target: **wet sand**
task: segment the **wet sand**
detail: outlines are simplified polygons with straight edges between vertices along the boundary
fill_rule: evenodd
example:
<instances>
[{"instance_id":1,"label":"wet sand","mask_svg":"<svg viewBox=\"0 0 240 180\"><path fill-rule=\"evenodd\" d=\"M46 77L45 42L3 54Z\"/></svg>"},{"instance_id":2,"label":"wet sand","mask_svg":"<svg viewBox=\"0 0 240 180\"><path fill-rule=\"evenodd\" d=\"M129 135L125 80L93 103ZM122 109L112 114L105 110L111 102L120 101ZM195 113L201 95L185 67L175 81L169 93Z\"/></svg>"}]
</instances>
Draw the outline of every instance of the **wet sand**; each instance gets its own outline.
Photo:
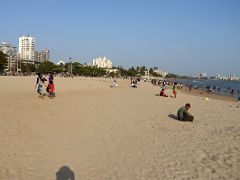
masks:
<instances>
[{"instance_id":1,"label":"wet sand","mask_svg":"<svg viewBox=\"0 0 240 180\"><path fill-rule=\"evenodd\" d=\"M147 180L170 179L238 179L240 175L240 103L210 98L208 102L200 96L193 96L179 91L177 99L155 96L161 89L148 83L141 82L136 89L129 87L129 80L118 80L119 88L109 88L113 80L94 78L55 78L56 92L56 98L52 99L46 97L42 99L38 97L34 87L35 77L0 77L0 140L1 144L0 151L0 180L18 180L22 179L31 180L59 179L64 176L73 177L77 180ZM177 109L188 102L192 104L191 112L195 117L194 122L181 122L174 119ZM168 95L172 92L167 90Z\"/></svg>"}]
</instances>

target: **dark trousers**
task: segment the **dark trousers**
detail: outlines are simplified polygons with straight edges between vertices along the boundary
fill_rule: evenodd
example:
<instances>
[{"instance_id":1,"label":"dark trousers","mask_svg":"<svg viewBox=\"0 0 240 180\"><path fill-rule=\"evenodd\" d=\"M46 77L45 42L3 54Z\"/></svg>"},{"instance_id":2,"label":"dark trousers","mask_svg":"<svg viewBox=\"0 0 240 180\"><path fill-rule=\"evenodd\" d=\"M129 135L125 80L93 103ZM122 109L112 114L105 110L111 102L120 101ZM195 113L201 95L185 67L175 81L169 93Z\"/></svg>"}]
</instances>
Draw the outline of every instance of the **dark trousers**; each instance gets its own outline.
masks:
<instances>
[{"instance_id":1,"label":"dark trousers","mask_svg":"<svg viewBox=\"0 0 240 180\"><path fill-rule=\"evenodd\" d=\"M194 120L194 116L190 116L192 115L188 116L185 116L183 119L183 121L193 121Z\"/></svg>"}]
</instances>

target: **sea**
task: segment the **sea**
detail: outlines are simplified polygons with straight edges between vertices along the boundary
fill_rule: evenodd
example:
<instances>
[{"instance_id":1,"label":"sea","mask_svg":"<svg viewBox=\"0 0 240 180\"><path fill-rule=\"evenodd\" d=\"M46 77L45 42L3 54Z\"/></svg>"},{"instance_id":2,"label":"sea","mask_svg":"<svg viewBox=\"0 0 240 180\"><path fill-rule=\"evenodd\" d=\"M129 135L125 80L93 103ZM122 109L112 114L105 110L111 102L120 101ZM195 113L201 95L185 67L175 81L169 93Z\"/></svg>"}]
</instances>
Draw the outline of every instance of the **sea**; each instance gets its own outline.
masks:
<instances>
[{"instance_id":1,"label":"sea","mask_svg":"<svg viewBox=\"0 0 240 180\"><path fill-rule=\"evenodd\" d=\"M199 80L193 79L195 80L183 79L179 79L175 82L181 83L188 86L192 85L194 89L195 88L197 88L206 91L209 89L214 93L219 94L226 96L232 96L237 98L240 97L240 81L236 81L220 80ZM233 92L233 93L230 92L234 91Z\"/></svg>"}]
</instances>

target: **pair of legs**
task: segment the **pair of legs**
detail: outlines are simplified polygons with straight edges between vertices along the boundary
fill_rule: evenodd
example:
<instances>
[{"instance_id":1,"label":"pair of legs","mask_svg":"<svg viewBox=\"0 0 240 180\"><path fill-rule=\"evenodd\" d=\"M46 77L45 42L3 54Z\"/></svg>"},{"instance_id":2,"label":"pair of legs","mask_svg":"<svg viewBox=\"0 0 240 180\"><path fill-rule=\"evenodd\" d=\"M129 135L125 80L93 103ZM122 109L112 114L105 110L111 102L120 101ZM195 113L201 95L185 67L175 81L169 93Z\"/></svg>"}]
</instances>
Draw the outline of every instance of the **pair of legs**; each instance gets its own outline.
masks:
<instances>
[{"instance_id":1,"label":"pair of legs","mask_svg":"<svg viewBox=\"0 0 240 180\"><path fill-rule=\"evenodd\" d=\"M38 85L37 90L37 91L39 95L39 97L43 98L44 94L42 92L42 85Z\"/></svg>"},{"instance_id":2,"label":"pair of legs","mask_svg":"<svg viewBox=\"0 0 240 180\"><path fill-rule=\"evenodd\" d=\"M183 121L191 121L191 123L194 119L194 116L190 116L192 115L188 116L185 116L183 119Z\"/></svg>"},{"instance_id":3,"label":"pair of legs","mask_svg":"<svg viewBox=\"0 0 240 180\"><path fill-rule=\"evenodd\" d=\"M177 97L177 93L175 89L173 92L175 99Z\"/></svg>"},{"instance_id":4,"label":"pair of legs","mask_svg":"<svg viewBox=\"0 0 240 180\"><path fill-rule=\"evenodd\" d=\"M55 93L53 92L49 92L49 97L51 98L55 97Z\"/></svg>"}]
</instances>

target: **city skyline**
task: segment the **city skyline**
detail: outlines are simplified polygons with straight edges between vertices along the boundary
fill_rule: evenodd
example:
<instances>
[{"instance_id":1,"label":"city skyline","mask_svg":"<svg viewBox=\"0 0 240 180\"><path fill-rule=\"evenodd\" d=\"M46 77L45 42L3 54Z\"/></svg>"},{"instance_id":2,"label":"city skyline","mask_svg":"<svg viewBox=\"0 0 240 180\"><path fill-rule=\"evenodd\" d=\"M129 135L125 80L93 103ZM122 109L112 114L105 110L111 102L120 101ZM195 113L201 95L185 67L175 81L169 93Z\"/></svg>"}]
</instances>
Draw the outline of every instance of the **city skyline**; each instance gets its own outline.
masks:
<instances>
[{"instance_id":1,"label":"city skyline","mask_svg":"<svg viewBox=\"0 0 240 180\"><path fill-rule=\"evenodd\" d=\"M20 1L2 2L3 7L11 7L15 14L7 13L8 8L3 8L3 15L9 16L2 20L3 25L0 31L0 40L17 46L19 35L29 33L37 39L36 49L43 49L46 47L51 50L51 59L54 63L62 59L66 60L71 57L82 62L87 62L94 57L105 56L109 57L114 61L114 65L121 65L125 67L144 65L151 67L157 66L166 71L184 75L194 75L200 72L206 72L211 75L219 74L233 74L240 76L239 68L240 54L240 2L236 0L229 0L192 2L187 0L183 2L177 1L173 1L169 2L152 0L148 1L129 1L114 2L107 0L99 2L94 0L90 2L84 1L58 2L55 0L46 0L39 2L33 2L29 0ZM42 7L43 3L46 10L41 12L39 8L32 7ZM28 23L22 23L21 19L26 19ZM13 8L12 3L16 4Z\"/></svg>"}]
</instances>

